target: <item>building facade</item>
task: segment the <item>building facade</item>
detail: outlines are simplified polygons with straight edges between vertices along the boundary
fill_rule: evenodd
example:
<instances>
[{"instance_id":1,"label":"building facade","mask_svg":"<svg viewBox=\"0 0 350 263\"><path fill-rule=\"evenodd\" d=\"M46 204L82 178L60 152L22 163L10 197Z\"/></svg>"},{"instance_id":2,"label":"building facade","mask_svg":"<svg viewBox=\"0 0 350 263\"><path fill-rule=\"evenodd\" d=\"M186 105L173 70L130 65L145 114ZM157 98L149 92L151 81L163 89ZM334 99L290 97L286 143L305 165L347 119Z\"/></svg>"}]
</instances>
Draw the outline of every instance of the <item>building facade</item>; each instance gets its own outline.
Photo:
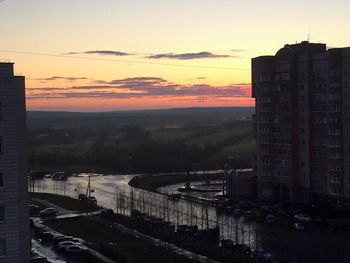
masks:
<instances>
[{"instance_id":1,"label":"building facade","mask_svg":"<svg viewBox=\"0 0 350 263\"><path fill-rule=\"evenodd\" d=\"M223 179L223 189L222 191L223 195L233 201L236 201L240 199L256 199L256 178L253 174L251 169L244 169L230 170L225 167Z\"/></svg>"},{"instance_id":2,"label":"building facade","mask_svg":"<svg viewBox=\"0 0 350 263\"><path fill-rule=\"evenodd\" d=\"M26 161L26 122L24 77L14 75L12 63L0 63L0 262L29 262L30 258L30 244L29 225L27 180Z\"/></svg>"},{"instance_id":3,"label":"building facade","mask_svg":"<svg viewBox=\"0 0 350 263\"><path fill-rule=\"evenodd\" d=\"M254 125L254 134L256 141L256 152L254 158L254 172L257 177L258 197L263 200L278 201L287 201L304 204L318 203L335 207L350 208L350 86L350 48L337 48L327 49L325 44L311 43L306 41L298 44L286 45L277 52L275 56L263 56L252 59L252 95L256 101L256 112L253 117Z\"/></svg>"}]
</instances>

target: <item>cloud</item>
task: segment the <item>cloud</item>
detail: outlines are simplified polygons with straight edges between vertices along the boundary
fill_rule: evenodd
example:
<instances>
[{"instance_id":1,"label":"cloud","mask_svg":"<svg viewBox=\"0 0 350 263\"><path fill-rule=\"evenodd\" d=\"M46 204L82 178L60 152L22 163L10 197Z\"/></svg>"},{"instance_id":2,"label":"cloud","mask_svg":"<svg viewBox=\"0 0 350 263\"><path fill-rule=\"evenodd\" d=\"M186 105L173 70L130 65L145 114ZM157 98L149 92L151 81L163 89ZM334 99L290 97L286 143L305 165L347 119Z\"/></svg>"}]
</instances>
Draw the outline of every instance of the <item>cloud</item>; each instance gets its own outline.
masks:
<instances>
[{"instance_id":1,"label":"cloud","mask_svg":"<svg viewBox=\"0 0 350 263\"><path fill-rule=\"evenodd\" d=\"M191 97L199 100L219 98L225 98L250 97L250 84L235 84L224 86L215 86L206 84L186 85L174 83L158 77L136 77L106 81L99 81L99 84L91 85L86 85L66 87L52 87L30 88L27 89L27 99L35 99L66 98L90 98L113 99L117 98L121 99L128 98L157 98L161 97L172 98L178 98Z\"/></svg>"},{"instance_id":2,"label":"cloud","mask_svg":"<svg viewBox=\"0 0 350 263\"><path fill-rule=\"evenodd\" d=\"M195 59L214 58L228 58L233 56L223 54L225 55L215 54L210 52L202 51L204 52L192 53L185 53L179 54L169 53L157 54L146 56L146 58L153 59L171 59L188 60Z\"/></svg>"},{"instance_id":3,"label":"cloud","mask_svg":"<svg viewBox=\"0 0 350 263\"><path fill-rule=\"evenodd\" d=\"M56 76L51 76L53 77L43 78L38 78L37 80L45 81L49 81L64 80L64 81L73 82L79 80L86 80L89 78L83 77L72 77Z\"/></svg>"},{"instance_id":4,"label":"cloud","mask_svg":"<svg viewBox=\"0 0 350 263\"><path fill-rule=\"evenodd\" d=\"M128 56L132 54L130 54L125 52L109 50L89 50L91 51L76 52L72 52L64 53L64 55L69 55L86 54L94 54L101 55L118 56Z\"/></svg>"},{"instance_id":5,"label":"cloud","mask_svg":"<svg viewBox=\"0 0 350 263\"><path fill-rule=\"evenodd\" d=\"M243 49L231 49L230 51L237 53L244 52L247 50Z\"/></svg>"},{"instance_id":6,"label":"cloud","mask_svg":"<svg viewBox=\"0 0 350 263\"><path fill-rule=\"evenodd\" d=\"M42 87L40 88L31 88L27 90L32 91L40 91L38 92L46 91L50 92L55 91L65 91L70 89L68 88L52 87Z\"/></svg>"}]
</instances>

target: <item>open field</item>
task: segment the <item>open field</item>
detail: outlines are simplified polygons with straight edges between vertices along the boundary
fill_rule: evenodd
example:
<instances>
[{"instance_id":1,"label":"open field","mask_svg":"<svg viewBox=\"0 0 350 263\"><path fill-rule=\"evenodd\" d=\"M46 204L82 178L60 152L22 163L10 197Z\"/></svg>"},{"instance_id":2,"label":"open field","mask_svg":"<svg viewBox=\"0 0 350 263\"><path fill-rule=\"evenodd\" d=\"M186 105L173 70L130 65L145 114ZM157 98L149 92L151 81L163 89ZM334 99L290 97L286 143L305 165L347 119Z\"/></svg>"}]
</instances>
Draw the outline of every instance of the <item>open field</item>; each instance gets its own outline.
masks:
<instances>
[{"instance_id":1,"label":"open field","mask_svg":"<svg viewBox=\"0 0 350 263\"><path fill-rule=\"evenodd\" d=\"M85 170L99 170L126 173L181 172L188 170L222 169L226 162L232 167L241 168L251 167L251 160L255 142L252 136L252 125L249 117L253 108L225 108L220 110L216 108L212 109L190 109L155 111L146 111L114 114L100 113L89 114L71 113L30 113L28 118L29 158L30 169L68 169L76 167ZM57 126L53 126L55 119Z\"/></svg>"}]
</instances>

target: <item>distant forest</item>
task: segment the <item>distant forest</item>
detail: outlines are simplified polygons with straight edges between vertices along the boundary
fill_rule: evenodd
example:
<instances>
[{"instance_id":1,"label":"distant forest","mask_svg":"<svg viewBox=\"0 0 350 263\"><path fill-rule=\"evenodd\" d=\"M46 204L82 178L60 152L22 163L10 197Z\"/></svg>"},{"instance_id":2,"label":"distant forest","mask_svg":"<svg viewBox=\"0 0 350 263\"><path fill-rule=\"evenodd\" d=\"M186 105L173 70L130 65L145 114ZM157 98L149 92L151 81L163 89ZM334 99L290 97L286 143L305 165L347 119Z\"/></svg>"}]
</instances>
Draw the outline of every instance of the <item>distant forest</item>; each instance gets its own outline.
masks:
<instances>
[{"instance_id":1,"label":"distant forest","mask_svg":"<svg viewBox=\"0 0 350 263\"><path fill-rule=\"evenodd\" d=\"M45 112L27 112L28 126L29 164L30 170L49 169L59 169L108 171L122 173L138 173L171 172L190 170L220 169L228 162L231 167L242 168L251 167L251 160L254 147L251 119L253 108L192 108L188 109L155 110L97 113Z\"/></svg>"}]
</instances>

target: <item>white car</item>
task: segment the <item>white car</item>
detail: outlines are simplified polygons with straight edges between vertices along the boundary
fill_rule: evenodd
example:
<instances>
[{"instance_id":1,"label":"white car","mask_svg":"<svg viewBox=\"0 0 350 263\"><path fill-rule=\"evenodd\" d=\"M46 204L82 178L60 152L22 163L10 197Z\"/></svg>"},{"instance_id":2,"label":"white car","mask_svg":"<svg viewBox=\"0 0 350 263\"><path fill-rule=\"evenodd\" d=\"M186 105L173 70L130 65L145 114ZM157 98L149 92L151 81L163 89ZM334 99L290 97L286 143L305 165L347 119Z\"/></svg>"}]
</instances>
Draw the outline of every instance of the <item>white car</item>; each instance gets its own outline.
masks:
<instances>
[{"instance_id":1,"label":"white car","mask_svg":"<svg viewBox=\"0 0 350 263\"><path fill-rule=\"evenodd\" d=\"M88 250L88 248L78 243L75 243L75 244L67 246L65 249L65 252L68 254L82 254L87 252Z\"/></svg>"},{"instance_id":2,"label":"white car","mask_svg":"<svg viewBox=\"0 0 350 263\"><path fill-rule=\"evenodd\" d=\"M303 214L296 214L294 217L295 220L302 222L311 222L312 220L311 218Z\"/></svg>"},{"instance_id":3,"label":"white car","mask_svg":"<svg viewBox=\"0 0 350 263\"><path fill-rule=\"evenodd\" d=\"M39 213L39 216L43 217L48 216L56 216L58 214L58 210L54 208L47 208L43 210L42 209Z\"/></svg>"},{"instance_id":4,"label":"white car","mask_svg":"<svg viewBox=\"0 0 350 263\"><path fill-rule=\"evenodd\" d=\"M60 251L65 251L68 246L75 245L76 243L72 241L61 241L63 242L59 242L57 246L57 250Z\"/></svg>"}]
</instances>

